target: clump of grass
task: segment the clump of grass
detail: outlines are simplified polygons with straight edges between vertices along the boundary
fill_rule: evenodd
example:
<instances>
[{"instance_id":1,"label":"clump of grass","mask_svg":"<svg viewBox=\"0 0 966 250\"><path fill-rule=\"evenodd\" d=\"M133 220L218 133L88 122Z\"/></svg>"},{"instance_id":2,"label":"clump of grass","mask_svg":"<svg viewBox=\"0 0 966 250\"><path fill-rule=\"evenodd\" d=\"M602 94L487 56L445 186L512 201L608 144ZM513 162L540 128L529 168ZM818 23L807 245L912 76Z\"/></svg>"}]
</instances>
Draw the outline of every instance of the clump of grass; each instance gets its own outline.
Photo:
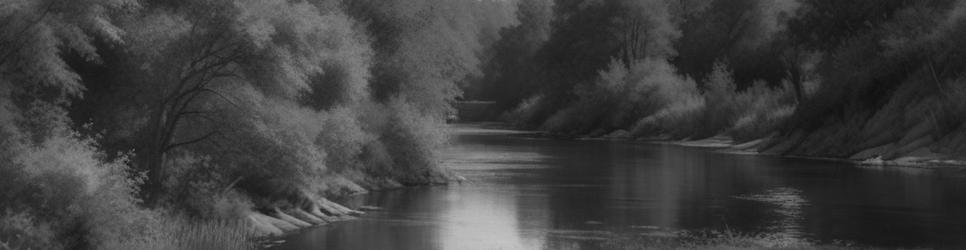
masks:
<instances>
[{"instance_id":1,"label":"clump of grass","mask_svg":"<svg viewBox=\"0 0 966 250\"><path fill-rule=\"evenodd\" d=\"M255 238L245 223L238 221L215 221L213 222L189 223L179 228L171 233L172 242L176 249L253 249L255 246Z\"/></svg>"},{"instance_id":2,"label":"clump of grass","mask_svg":"<svg viewBox=\"0 0 966 250\"><path fill-rule=\"evenodd\" d=\"M241 220L188 221L182 218L172 219L161 222L162 232L153 237L129 241L115 247L118 249L256 249L258 245L258 239L253 232L249 224Z\"/></svg>"}]
</instances>

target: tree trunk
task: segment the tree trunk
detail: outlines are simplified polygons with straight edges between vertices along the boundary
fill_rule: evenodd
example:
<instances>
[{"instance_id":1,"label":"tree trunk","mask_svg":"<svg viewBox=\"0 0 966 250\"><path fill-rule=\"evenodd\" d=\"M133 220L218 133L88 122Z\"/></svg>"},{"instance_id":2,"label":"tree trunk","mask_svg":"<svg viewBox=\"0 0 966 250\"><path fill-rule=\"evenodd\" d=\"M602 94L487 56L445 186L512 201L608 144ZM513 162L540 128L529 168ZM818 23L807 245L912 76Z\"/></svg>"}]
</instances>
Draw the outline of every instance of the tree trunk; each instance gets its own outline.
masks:
<instances>
[{"instance_id":1,"label":"tree trunk","mask_svg":"<svg viewBox=\"0 0 966 250\"><path fill-rule=\"evenodd\" d=\"M164 136L165 126L167 122L166 106L162 102L154 109L150 122L150 126L149 136L145 151L141 152L141 164L147 172L145 183L142 192L146 202L149 206L157 205L159 195L163 192L164 168L165 153L164 150L166 143Z\"/></svg>"},{"instance_id":2,"label":"tree trunk","mask_svg":"<svg viewBox=\"0 0 966 250\"><path fill-rule=\"evenodd\" d=\"M803 81L802 77L801 68L797 65L790 65L789 72L789 77L794 91L796 103L802 103L804 100L804 95Z\"/></svg>"}]
</instances>

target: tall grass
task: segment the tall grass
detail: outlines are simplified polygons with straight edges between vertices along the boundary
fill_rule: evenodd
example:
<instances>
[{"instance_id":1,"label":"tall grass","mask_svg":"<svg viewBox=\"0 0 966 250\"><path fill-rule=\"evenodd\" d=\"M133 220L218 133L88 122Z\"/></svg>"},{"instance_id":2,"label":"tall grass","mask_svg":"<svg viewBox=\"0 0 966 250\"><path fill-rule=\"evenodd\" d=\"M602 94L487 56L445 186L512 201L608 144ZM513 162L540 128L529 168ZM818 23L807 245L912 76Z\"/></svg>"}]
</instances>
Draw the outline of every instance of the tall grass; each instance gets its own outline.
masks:
<instances>
[{"instance_id":1,"label":"tall grass","mask_svg":"<svg viewBox=\"0 0 966 250\"><path fill-rule=\"evenodd\" d=\"M161 232L154 236L138 239L131 239L107 248L112 249L145 249L149 250L158 249L184 249L195 250L218 249L254 249L258 248L258 242L249 224L241 220L223 220L195 221L180 217L170 217L158 224Z\"/></svg>"}]
</instances>

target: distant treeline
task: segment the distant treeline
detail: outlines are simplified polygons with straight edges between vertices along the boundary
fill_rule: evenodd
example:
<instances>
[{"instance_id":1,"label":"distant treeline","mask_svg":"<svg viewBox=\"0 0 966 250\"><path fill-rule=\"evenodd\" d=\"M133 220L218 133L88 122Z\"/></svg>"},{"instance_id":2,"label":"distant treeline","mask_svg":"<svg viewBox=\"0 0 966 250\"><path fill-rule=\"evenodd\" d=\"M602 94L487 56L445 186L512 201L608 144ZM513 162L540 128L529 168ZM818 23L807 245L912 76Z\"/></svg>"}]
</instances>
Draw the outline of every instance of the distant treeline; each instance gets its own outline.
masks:
<instances>
[{"instance_id":1,"label":"distant treeline","mask_svg":"<svg viewBox=\"0 0 966 250\"><path fill-rule=\"evenodd\" d=\"M481 73L482 54L499 38L500 28L515 23L514 4L502 1L454 0L0 0L0 249L18 248L33 249L67 248L152 249L215 246L231 249L245 244L228 222L200 225L184 221L238 220L253 212L309 206L320 197L355 192L370 188L446 181L451 175L439 168L436 149L445 142L444 123L460 90L456 82ZM213 245L190 245L204 240Z\"/></svg>"},{"instance_id":2,"label":"distant treeline","mask_svg":"<svg viewBox=\"0 0 966 250\"><path fill-rule=\"evenodd\" d=\"M611 136L633 138L700 139L723 134L736 139L738 143L755 141L757 150L775 153L851 158L946 157L960 155L966 144L966 80L962 74L966 69L966 0L876 0L854 1L822 0L522 0L518 9L520 24L503 29L480 78L465 91L468 99L498 100L505 112L504 119L523 127L540 129L566 136Z\"/></svg>"}]
</instances>

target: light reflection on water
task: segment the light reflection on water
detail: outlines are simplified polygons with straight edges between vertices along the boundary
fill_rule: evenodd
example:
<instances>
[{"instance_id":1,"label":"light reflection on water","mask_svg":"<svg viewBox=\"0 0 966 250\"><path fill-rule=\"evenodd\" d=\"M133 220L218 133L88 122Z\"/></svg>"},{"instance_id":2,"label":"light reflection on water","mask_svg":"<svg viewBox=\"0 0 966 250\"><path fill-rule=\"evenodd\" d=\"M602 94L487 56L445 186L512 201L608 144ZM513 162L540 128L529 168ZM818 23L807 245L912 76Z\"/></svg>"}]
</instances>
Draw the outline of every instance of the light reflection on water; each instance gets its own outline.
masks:
<instances>
[{"instance_id":1,"label":"light reflection on water","mask_svg":"<svg viewBox=\"0 0 966 250\"><path fill-rule=\"evenodd\" d=\"M385 210L371 212L360 219L315 229L286 238L289 242L279 248L298 249L581 249L599 249L599 242L618 235L641 234L662 236L678 230L729 230L748 235L767 234L788 242L809 241L827 242L840 240L865 245L893 247L930 246L966 246L966 196L966 174L957 170L887 169L858 168L837 163L713 153L707 150L626 142L535 140L523 133L484 129L479 127L457 127L455 141L444 153L444 164L465 176L468 182L446 186L408 188L360 196L348 201L351 206L377 206Z\"/></svg>"},{"instance_id":2,"label":"light reflection on water","mask_svg":"<svg viewBox=\"0 0 966 250\"><path fill-rule=\"evenodd\" d=\"M808 201L802 197L801 191L794 188L784 187L766 190L763 194L738 195L734 198L745 200L764 203L775 207L771 211L776 217L767 228L771 236L776 237L785 241L803 241L806 234L803 230L804 214L803 208L808 205Z\"/></svg>"},{"instance_id":3,"label":"light reflection on water","mask_svg":"<svg viewBox=\"0 0 966 250\"><path fill-rule=\"evenodd\" d=\"M451 193L447 195L448 199L444 217L447 221L439 231L442 249L541 249L543 240L539 235L521 233L518 223L517 204L515 197L518 193L514 190L504 190L500 192L473 192ZM539 221L539 218L531 218L530 222Z\"/></svg>"}]
</instances>

